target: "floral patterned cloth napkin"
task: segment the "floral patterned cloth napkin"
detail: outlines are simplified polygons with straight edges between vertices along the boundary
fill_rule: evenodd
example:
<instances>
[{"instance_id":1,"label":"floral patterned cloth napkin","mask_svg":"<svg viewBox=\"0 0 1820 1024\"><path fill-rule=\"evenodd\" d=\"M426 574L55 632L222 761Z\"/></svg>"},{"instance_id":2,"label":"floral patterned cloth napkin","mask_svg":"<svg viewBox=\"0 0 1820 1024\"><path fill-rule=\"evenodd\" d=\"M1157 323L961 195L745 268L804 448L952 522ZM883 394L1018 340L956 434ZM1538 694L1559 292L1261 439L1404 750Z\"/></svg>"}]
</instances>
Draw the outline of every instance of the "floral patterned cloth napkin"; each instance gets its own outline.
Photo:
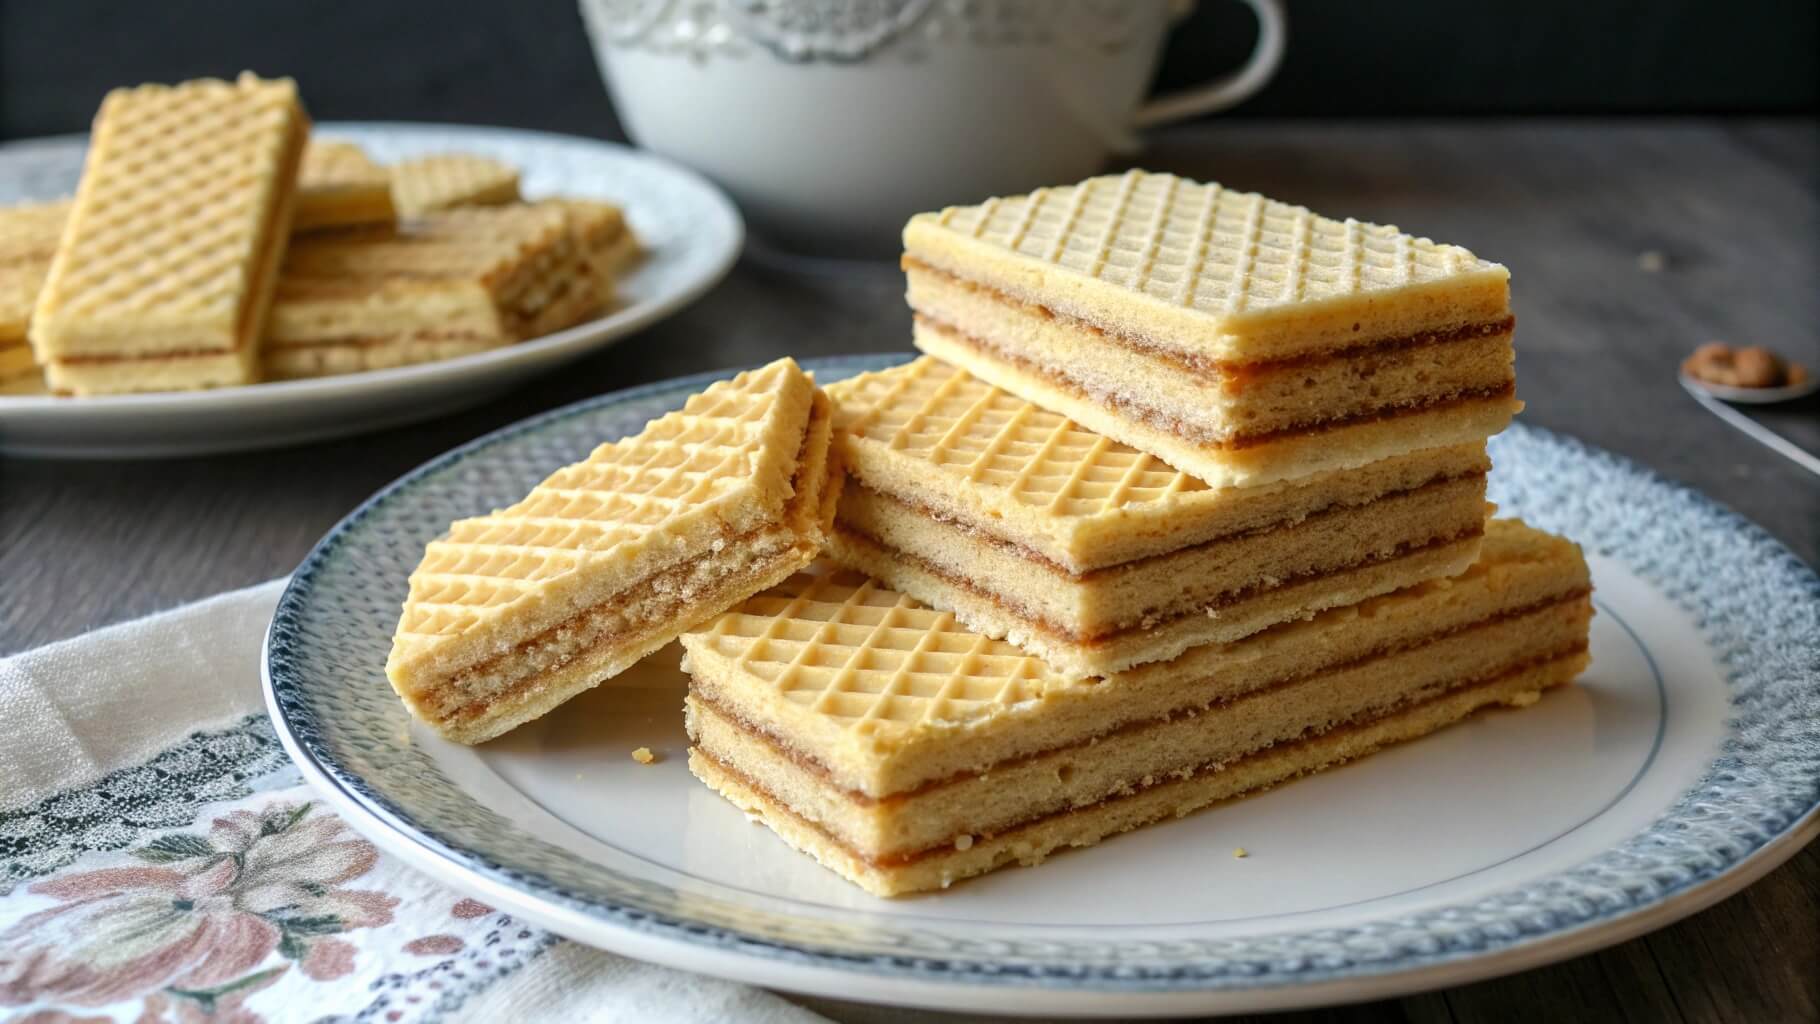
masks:
<instances>
[{"instance_id":1,"label":"floral patterned cloth napkin","mask_svg":"<svg viewBox=\"0 0 1820 1024\"><path fill-rule=\"evenodd\" d=\"M639 963L567 942L440 885L394 861L344 823L302 783L262 711L258 663L263 632L284 581L277 581L0 660L0 857L0 1022L341 1020L391 1022L446 1020L597 1020L803 1022L824 1019L765 991Z\"/></svg>"}]
</instances>

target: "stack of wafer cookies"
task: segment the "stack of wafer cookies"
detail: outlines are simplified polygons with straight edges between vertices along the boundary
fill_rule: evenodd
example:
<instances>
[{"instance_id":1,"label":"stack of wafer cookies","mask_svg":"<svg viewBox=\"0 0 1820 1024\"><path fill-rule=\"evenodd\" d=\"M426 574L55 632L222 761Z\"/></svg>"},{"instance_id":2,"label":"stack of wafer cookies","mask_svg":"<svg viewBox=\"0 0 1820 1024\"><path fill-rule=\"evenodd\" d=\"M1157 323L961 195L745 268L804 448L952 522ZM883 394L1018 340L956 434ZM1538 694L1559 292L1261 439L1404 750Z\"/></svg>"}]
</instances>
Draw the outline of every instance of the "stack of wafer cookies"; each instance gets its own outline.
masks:
<instances>
[{"instance_id":1,"label":"stack of wafer cookies","mask_svg":"<svg viewBox=\"0 0 1820 1024\"><path fill-rule=\"evenodd\" d=\"M0 393L52 392L72 396L208 388L399 366L481 351L545 335L579 323L614 304L615 284L641 250L618 206L590 199L521 201L516 169L483 157L446 153L383 167L349 141L312 138L293 82L244 76L232 83L213 80L115 90L102 104L79 191L74 201L0 208Z\"/></svg>"},{"instance_id":2,"label":"stack of wafer cookies","mask_svg":"<svg viewBox=\"0 0 1820 1024\"><path fill-rule=\"evenodd\" d=\"M413 573L387 672L408 708L446 738L471 743L498 736L681 637L691 772L786 841L870 892L890 896L933 889L1269 787L1429 733L1491 706L1525 707L1587 666L1592 580L1577 546L1514 521L1487 521L1487 440L1516 413L1507 272L1465 250L1171 177L1136 173L914 218L904 236L919 360L831 384L824 396L789 362L715 385L671 415L555 474L514 507L454 524ZM536 266L616 263L622 250L613 214L581 203L546 206L580 225L516 241ZM360 261L421 261L437 240L395 237L358 252L346 241L295 250L286 278ZM512 289L470 291L472 321L496 332L498 308L537 315L502 293L546 294L532 273Z\"/></svg>"},{"instance_id":3,"label":"stack of wafer cookies","mask_svg":"<svg viewBox=\"0 0 1820 1024\"><path fill-rule=\"evenodd\" d=\"M214 80L117 90L106 98L97 117L82 180L31 319L32 348L53 389L83 395L247 384L257 379L259 338L293 215L297 170L309 127L292 81L261 81L249 75L231 83Z\"/></svg>"},{"instance_id":4,"label":"stack of wafer cookies","mask_svg":"<svg viewBox=\"0 0 1820 1024\"><path fill-rule=\"evenodd\" d=\"M70 208L66 200L0 209L0 394L29 394L43 391L43 375L32 355L27 336L28 325L40 289L51 264Z\"/></svg>"},{"instance_id":5,"label":"stack of wafer cookies","mask_svg":"<svg viewBox=\"0 0 1820 1024\"><path fill-rule=\"evenodd\" d=\"M1486 522L1487 442L1516 412L1507 271L1463 249L1169 176L1135 172L913 218L905 233L905 265L921 360L832 385L838 454L848 474L831 533L829 562L686 634L692 771L795 847L876 894L910 893L1101 839L1416 738L1490 705L1522 707L1584 669L1591 609L1589 576L1577 546L1513 522Z\"/></svg>"},{"instance_id":6,"label":"stack of wafer cookies","mask_svg":"<svg viewBox=\"0 0 1820 1024\"><path fill-rule=\"evenodd\" d=\"M488 350L546 334L578 322L611 302L612 272L595 270L605 243L598 224L566 204L548 203L454 209L400 222L395 228L313 233L294 240L282 271L266 337L265 362L268 378L288 379L407 365ZM625 246L630 235L620 226L611 244Z\"/></svg>"}]
</instances>

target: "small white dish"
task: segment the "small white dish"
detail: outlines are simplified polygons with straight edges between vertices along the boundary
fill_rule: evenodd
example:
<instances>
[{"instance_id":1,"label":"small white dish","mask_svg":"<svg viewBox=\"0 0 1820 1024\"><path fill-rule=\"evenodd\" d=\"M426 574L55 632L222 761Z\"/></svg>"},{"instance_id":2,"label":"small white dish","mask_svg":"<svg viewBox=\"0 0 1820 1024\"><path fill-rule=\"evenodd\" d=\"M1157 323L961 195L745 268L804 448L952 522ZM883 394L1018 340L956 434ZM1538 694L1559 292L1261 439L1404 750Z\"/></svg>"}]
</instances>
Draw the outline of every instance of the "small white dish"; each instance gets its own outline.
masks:
<instances>
[{"instance_id":1,"label":"small white dish","mask_svg":"<svg viewBox=\"0 0 1820 1024\"><path fill-rule=\"evenodd\" d=\"M668 160L615 144L552 134L492 128L389 123L327 123L316 126L318 135L357 142L382 164L432 152L461 151L493 156L520 168L525 196L568 195L607 199L621 204L649 253L620 286L621 304L608 315L550 335L505 348L427 364L323 378L201 391L70 399L45 396L0 396L0 451L10 455L73 458L152 458L260 449L355 434L421 420L479 403L680 311L722 278L738 256L744 236L742 220L729 198L701 176ZM68 195L79 177L87 139L64 137L0 145L0 204Z\"/></svg>"},{"instance_id":2,"label":"small white dish","mask_svg":"<svg viewBox=\"0 0 1820 1024\"><path fill-rule=\"evenodd\" d=\"M1778 387L1751 388L1723 385L1706 381L1682 372L1679 376L1683 386L1690 390L1697 390L1724 401L1739 404L1766 405L1792 401L1820 392L1820 375L1810 374L1802 383Z\"/></svg>"},{"instance_id":3,"label":"small white dish","mask_svg":"<svg viewBox=\"0 0 1820 1024\"><path fill-rule=\"evenodd\" d=\"M408 719L382 673L409 570L449 519L511 502L549 471L673 408L709 375L609 395L531 420L444 455L372 498L329 534L299 568L274 614L263 667L274 727L306 778L377 844L456 889L576 940L678 968L834 997L975 1012L1118 1016L1231 1013L1373 999L1501 975L1598 949L1673 922L1737 891L1796 853L1820 827L1820 577L1758 528L1702 497L1610 454L1520 424L1494 440L1493 496L1502 509L1585 545L1597 585L1591 668L1581 682L1522 712L1484 714L1444 732L1277 790L918 898L874 899L785 845L688 775L680 706L684 683L673 647L545 718L477 749L445 743ZM824 383L895 360L873 357L806 361ZM629 752L644 745L660 755L655 765L635 764Z\"/></svg>"}]
</instances>

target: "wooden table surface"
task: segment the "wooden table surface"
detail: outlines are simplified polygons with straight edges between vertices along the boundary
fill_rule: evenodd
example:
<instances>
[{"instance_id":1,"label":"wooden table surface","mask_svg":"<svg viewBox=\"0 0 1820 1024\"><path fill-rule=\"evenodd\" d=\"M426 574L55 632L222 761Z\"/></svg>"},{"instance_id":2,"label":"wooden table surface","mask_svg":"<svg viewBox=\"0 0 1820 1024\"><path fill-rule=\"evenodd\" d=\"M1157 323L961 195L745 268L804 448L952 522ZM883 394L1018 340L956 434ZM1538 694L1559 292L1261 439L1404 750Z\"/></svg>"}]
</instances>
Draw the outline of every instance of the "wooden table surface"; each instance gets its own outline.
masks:
<instances>
[{"instance_id":1,"label":"wooden table surface","mask_svg":"<svg viewBox=\"0 0 1820 1024\"><path fill-rule=\"evenodd\" d=\"M1674 378L1678 358L1706 339L1768 345L1820 367L1820 133L1813 119L1770 121L1532 121L1345 124L1232 122L1195 125L1159 137L1142 162L1465 245L1512 267L1524 419L1617 451L1704 491L1764 526L1812 565L1820 554L1820 480L1726 427L1683 395ZM628 341L479 409L384 433L288 450L154 463L0 460L0 655L288 572L331 525L372 491L448 448L532 413L608 391L693 371L753 364L776 356L907 350L908 318L894 265L780 260L751 254L700 304ZM1820 1020L1820 852L1811 847L1740 895L1655 934L1598 953L1507 978L1376 1004L1271 1019L1290 1021L1710 1020L1767 1022ZM1811 450L1820 451L1820 399L1761 417ZM902 1015L852 1004L808 1001L838 1019L902 1020Z\"/></svg>"}]
</instances>

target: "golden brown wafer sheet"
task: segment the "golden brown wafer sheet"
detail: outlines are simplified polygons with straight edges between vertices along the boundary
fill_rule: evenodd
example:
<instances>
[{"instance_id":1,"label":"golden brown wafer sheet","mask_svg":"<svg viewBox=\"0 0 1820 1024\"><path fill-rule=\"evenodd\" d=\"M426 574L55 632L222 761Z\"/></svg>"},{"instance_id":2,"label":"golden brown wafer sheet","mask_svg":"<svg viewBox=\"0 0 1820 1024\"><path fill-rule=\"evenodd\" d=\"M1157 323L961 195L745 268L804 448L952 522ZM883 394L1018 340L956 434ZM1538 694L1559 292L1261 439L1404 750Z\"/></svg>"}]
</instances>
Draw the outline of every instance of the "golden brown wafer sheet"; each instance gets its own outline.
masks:
<instances>
[{"instance_id":1,"label":"golden brown wafer sheet","mask_svg":"<svg viewBox=\"0 0 1820 1024\"><path fill-rule=\"evenodd\" d=\"M58 249L34 309L29 337L55 388L76 393L202 387L248 383L256 377L257 343L291 221L298 163L309 126L292 81L264 81L248 74L231 83L213 80L116 90L107 96L96 119L84 173ZM128 361L148 364L144 379L125 371Z\"/></svg>"},{"instance_id":2,"label":"golden brown wafer sheet","mask_svg":"<svg viewBox=\"0 0 1820 1024\"><path fill-rule=\"evenodd\" d=\"M1071 677L860 575L820 571L801 575L683 636L691 682L692 768L742 806L755 807L787 839L873 891L891 893L938 885L949 853L1023 833L1063 809L1093 807L1166 778L1200 777L1243 762L1253 750L1359 725L1363 728L1465 692L1495 693L1492 702L1527 700L1537 689L1567 681L1583 665L1591 581L1576 546L1511 521L1493 522L1482 557L1466 573L1271 629L1239 642L1198 648L1170 661L1105 678ZM958 878L1019 857L970 858ZM1467 711L1484 701L1453 701Z\"/></svg>"},{"instance_id":3,"label":"golden brown wafer sheet","mask_svg":"<svg viewBox=\"0 0 1820 1024\"><path fill-rule=\"evenodd\" d=\"M411 217L461 206L490 205L519 201L519 177L516 169L500 161L471 154L435 154L400 162L392 167L393 198L400 215Z\"/></svg>"},{"instance_id":4,"label":"golden brown wafer sheet","mask_svg":"<svg viewBox=\"0 0 1820 1024\"><path fill-rule=\"evenodd\" d=\"M435 212L388 227L319 232L298 238L285 259L264 347L268 375L277 378L309 377L413 364L496 348L571 325L599 308L604 301L567 211L559 207L516 204Z\"/></svg>"},{"instance_id":5,"label":"golden brown wafer sheet","mask_svg":"<svg viewBox=\"0 0 1820 1024\"><path fill-rule=\"evenodd\" d=\"M828 463L832 420L827 401L795 363L785 359L712 386L634 437L600 446L588 458L555 473L512 507L455 522L446 536L430 543L412 578L386 671L410 711L450 738L468 743L486 740L534 717L624 669L680 632L807 565L820 547L835 478Z\"/></svg>"},{"instance_id":6,"label":"golden brown wafer sheet","mask_svg":"<svg viewBox=\"0 0 1820 1024\"><path fill-rule=\"evenodd\" d=\"M362 148L351 142L313 138L305 148L299 172L297 205L292 230L299 232L335 227L390 223L396 214L392 193L390 172L370 159Z\"/></svg>"},{"instance_id":7,"label":"golden brown wafer sheet","mask_svg":"<svg viewBox=\"0 0 1820 1024\"><path fill-rule=\"evenodd\" d=\"M1508 271L1461 248L1410 236L1393 227L1324 218L1299 207L1173 176L1136 171L913 217L905 230L905 260L918 347L1218 486L1256 484L1358 465L1418 446L1468 443L1502 427L1514 410ZM1482 414L1461 418L1453 408L1466 401L1483 404Z\"/></svg>"}]
</instances>

